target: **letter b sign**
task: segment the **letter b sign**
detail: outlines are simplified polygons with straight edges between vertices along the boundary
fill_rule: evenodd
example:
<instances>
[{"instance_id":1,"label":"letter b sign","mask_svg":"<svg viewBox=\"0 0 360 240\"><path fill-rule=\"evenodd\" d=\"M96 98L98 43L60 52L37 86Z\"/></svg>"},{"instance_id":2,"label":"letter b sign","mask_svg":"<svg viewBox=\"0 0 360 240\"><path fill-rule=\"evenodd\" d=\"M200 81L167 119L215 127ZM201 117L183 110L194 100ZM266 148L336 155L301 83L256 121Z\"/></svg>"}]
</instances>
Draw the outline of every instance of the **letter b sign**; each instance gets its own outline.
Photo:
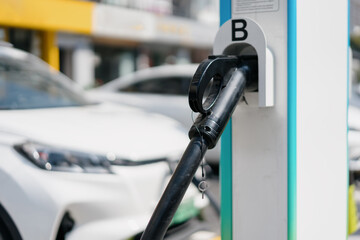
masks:
<instances>
[{"instance_id":1,"label":"letter b sign","mask_svg":"<svg viewBox=\"0 0 360 240\"><path fill-rule=\"evenodd\" d=\"M242 41L246 39L248 37L248 33L246 29L247 23L244 19L236 19L232 20L232 41Z\"/></svg>"}]
</instances>

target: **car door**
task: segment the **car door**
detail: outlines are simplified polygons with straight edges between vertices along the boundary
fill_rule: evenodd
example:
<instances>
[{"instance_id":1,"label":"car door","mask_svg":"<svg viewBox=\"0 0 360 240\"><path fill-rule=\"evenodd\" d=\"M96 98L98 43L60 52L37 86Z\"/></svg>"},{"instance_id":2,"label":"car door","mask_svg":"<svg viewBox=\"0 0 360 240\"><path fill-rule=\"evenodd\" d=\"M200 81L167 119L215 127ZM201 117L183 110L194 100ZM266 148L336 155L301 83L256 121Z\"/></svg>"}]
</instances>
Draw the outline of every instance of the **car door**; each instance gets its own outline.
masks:
<instances>
[{"instance_id":1,"label":"car door","mask_svg":"<svg viewBox=\"0 0 360 240\"><path fill-rule=\"evenodd\" d=\"M131 84L125 87L118 89L118 92L122 94L122 101L129 105L139 107L149 111L159 113L175 119L183 124L188 129L192 124L192 112L189 106L187 95L191 77L173 76L174 77L151 78Z\"/></svg>"}]
</instances>

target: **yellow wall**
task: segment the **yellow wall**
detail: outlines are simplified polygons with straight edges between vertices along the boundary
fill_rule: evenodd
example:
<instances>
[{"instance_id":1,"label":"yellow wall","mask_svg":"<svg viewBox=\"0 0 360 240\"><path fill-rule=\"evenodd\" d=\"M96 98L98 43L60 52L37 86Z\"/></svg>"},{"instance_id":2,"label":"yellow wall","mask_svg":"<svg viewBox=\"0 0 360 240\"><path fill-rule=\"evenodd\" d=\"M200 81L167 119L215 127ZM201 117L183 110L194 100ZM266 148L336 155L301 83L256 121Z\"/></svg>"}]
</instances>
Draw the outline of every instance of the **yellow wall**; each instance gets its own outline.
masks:
<instances>
[{"instance_id":1,"label":"yellow wall","mask_svg":"<svg viewBox=\"0 0 360 240\"><path fill-rule=\"evenodd\" d=\"M56 41L56 31L73 32L83 34L90 34L92 27L92 18L94 3L76 0L0 0L0 25L7 27L12 27L32 29L41 31L42 49L42 58L56 69L59 69L59 50Z\"/></svg>"},{"instance_id":2,"label":"yellow wall","mask_svg":"<svg viewBox=\"0 0 360 240\"><path fill-rule=\"evenodd\" d=\"M56 33L51 31L45 31L41 33L42 46L41 53L41 58L54 68L54 69L59 70L60 66L59 51L59 49L56 42Z\"/></svg>"},{"instance_id":3,"label":"yellow wall","mask_svg":"<svg viewBox=\"0 0 360 240\"><path fill-rule=\"evenodd\" d=\"M61 31L81 33L86 34L90 34L92 25L92 12L95 4L91 2L72 0L0 0L0 25L12 27L27 28L40 30Z\"/></svg>"}]
</instances>

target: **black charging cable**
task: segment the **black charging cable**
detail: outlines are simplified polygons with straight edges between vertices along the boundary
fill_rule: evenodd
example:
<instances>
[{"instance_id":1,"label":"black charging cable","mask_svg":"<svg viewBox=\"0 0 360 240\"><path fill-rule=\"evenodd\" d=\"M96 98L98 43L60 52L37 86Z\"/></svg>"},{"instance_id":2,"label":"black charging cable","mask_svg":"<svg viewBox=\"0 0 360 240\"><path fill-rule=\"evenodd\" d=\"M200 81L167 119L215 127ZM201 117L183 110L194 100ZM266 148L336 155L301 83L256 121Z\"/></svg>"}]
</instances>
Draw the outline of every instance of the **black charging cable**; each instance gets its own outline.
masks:
<instances>
[{"instance_id":1,"label":"black charging cable","mask_svg":"<svg viewBox=\"0 0 360 240\"><path fill-rule=\"evenodd\" d=\"M216 145L245 89L247 82L257 80L257 59L252 57L248 59L245 57L240 58L236 56L212 56L200 64L193 77L189 90L189 104L193 111L200 113L189 132L190 141L165 190L140 240L161 240L163 239L175 213L179 206L207 150L212 148Z\"/></svg>"}]
</instances>

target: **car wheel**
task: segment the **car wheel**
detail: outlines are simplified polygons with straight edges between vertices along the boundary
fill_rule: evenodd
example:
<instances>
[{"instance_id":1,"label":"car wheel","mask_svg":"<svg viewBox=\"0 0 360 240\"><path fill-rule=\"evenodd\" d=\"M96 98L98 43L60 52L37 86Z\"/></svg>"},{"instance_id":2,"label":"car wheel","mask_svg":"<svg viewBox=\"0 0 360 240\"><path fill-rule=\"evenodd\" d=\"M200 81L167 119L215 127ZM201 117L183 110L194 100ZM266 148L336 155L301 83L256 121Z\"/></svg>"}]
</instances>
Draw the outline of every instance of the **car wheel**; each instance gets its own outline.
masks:
<instances>
[{"instance_id":1,"label":"car wheel","mask_svg":"<svg viewBox=\"0 0 360 240\"><path fill-rule=\"evenodd\" d=\"M0 205L0 240L22 240L22 238L18 230L10 216L1 204Z\"/></svg>"},{"instance_id":2,"label":"car wheel","mask_svg":"<svg viewBox=\"0 0 360 240\"><path fill-rule=\"evenodd\" d=\"M0 221L0 240L13 240L13 239L10 233L6 227L3 223L4 222Z\"/></svg>"}]
</instances>

